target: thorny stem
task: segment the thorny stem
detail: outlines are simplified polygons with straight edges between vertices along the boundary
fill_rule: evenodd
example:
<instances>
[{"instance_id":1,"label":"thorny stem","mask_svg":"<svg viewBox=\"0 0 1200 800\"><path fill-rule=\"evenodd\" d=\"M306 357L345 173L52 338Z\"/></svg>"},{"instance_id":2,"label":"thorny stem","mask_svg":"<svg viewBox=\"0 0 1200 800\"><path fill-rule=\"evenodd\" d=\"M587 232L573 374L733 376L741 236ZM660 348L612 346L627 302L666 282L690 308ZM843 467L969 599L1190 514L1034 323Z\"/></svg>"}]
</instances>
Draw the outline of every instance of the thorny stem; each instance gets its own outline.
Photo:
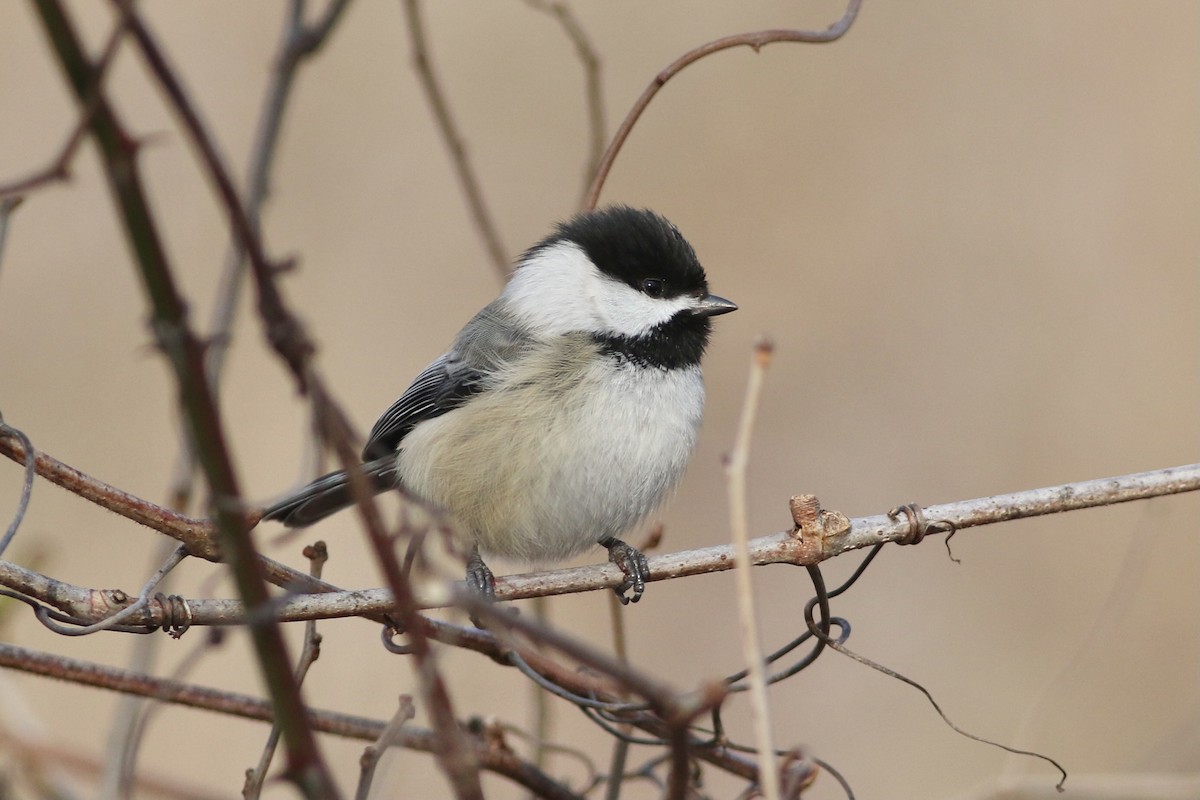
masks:
<instances>
[{"instance_id":1,"label":"thorny stem","mask_svg":"<svg viewBox=\"0 0 1200 800\"><path fill-rule=\"evenodd\" d=\"M310 365L313 346L286 307L272 277L274 272L212 140L175 75L139 17L130 10L129 21L131 31L154 77L159 81L203 161L228 214L230 224L248 255L259 296L259 311L266 324L268 339L291 369L302 389L311 396L319 424L329 443L333 445L350 476L351 489L366 520L368 532L387 575L400 618L413 633L413 651L420 680L441 741L437 758L459 798L482 798L476 763L454 718L446 686L434 664L430 648L422 643L415 602L408 602L411 590L402 576L365 484L365 476L357 469L358 459L349 447L350 427ZM128 0L112 0L124 9L129 9ZM294 774L294 757L286 772ZM294 684L290 671L285 677Z\"/></svg>"},{"instance_id":2,"label":"thorny stem","mask_svg":"<svg viewBox=\"0 0 1200 800\"><path fill-rule=\"evenodd\" d=\"M271 174L285 110L299 66L320 50L348 5L348 0L333 0L327 5L324 15L311 25L306 25L304 19L305 0L292 0L270 83L265 94L249 163L246 193L246 212L255 231L260 231L260 215L268 195ZM219 395L223 363L230 346L233 324L243 287L246 262L245 249L235 237L230 244L220 278L209 328L209 346L205 354L205 366L214 394ZM115 762L131 768L138 743L132 734L145 726L136 724L142 716L136 712L145 701L128 695L118 708L118 720L109 739ZM168 506L183 512L190 504L196 463L186 436L181 436L168 490ZM134 659L148 667L152 649L159 640L155 637L148 637L135 644ZM121 774L120 779L127 784L131 775Z\"/></svg>"},{"instance_id":3,"label":"thorny stem","mask_svg":"<svg viewBox=\"0 0 1200 800\"><path fill-rule=\"evenodd\" d=\"M261 212L269 194L271 174L284 116L299 66L318 52L348 6L348 0L334 0L328 5L324 16L311 25L306 25L303 18L304 0L292 0L270 83L265 93L249 164L245 204L245 212L253 230L259 234ZM223 268L209 330L210 345L206 354L206 368L215 393L219 394L222 366L230 344L232 327L242 289L246 263L246 250L237 236L232 238ZM189 496L194 463L184 438L171 482L172 506L182 511Z\"/></svg>"},{"instance_id":4,"label":"thorny stem","mask_svg":"<svg viewBox=\"0 0 1200 800\"><path fill-rule=\"evenodd\" d=\"M350 476L350 486L357 508L395 603L390 608L409 637L416 672L428 710L441 741L436 753L439 765L448 777L459 800L482 800L482 789L479 781L478 764L455 717L448 689L436 663L436 656L426 635L425 621L419 614L420 605L396 555L393 537L387 532L364 475L356 467L356 455L349 447L348 424L332 406L314 397L322 427L335 433L332 440L337 455ZM313 386L314 393L321 391L321 387Z\"/></svg>"},{"instance_id":5,"label":"thorny stem","mask_svg":"<svg viewBox=\"0 0 1200 800\"><path fill-rule=\"evenodd\" d=\"M202 346L188 325L185 304L177 289L167 255L158 234L158 227L143 190L136 155L136 144L128 137L100 89L91 97L95 70L85 54L77 34L58 0L34 0L34 5L79 104L96 103L88 126L102 157L111 193L119 209L153 309L153 325L160 344L175 371L186 425L211 490L212 510L227 561L233 570L240 593L249 608L260 608L269 600L260 565L242 513L238 481L224 441L222 422L204 371ZM320 755L304 717L298 689L287 665L286 649L277 623L267 615L252 615L251 636L289 746L289 773L309 798L338 796ZM119 8L134 29L140 27L129 5Z\"/></svg>"}]
</instances>

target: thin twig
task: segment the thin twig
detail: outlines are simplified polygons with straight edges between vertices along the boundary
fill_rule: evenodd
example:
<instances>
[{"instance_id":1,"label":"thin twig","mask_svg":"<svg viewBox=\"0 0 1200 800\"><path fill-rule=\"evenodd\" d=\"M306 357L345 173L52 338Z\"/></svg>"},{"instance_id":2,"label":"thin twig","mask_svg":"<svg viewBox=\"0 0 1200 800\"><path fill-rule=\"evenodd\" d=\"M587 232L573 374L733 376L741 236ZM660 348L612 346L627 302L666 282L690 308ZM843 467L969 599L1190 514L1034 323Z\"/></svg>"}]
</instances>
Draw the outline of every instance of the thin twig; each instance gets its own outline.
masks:
<instances>
[{"instance_id":1,"label":"thin twig","mask_svg":"<svg viewBox=\"0 0 1200 800\"><path fill-rule=\"evenodd\" d=\"M21 493L16 511L3 536L0 540L0 556L1 558L20 527L29 506L36 469L34 450L27 436L21 431L8 425L0 413L0 440L7 436L17 439L24 451L24 476ZM0 244L2 244L2 230L0 230Z\"/></svg>"},{"instance_id":2,"label":"thin twig","mask_svg":"<svg viewBox=\"0 0 1200 800\"><path fill-rule=\"evenodd\" d=\"M292 0L269 84L265 93L247 171L245 211L253 230L259 234L261 214L269 195L272 170L284 116L300 65L318 52L334 29L348 5L348 0L332 0L318 22L306 26L303 18L304 0ZM244 282L246 259L245 249L237 237L233 237L229 246L220 278L208 334L209 342L205 365L214 393L219 394L222 368L232 338L232 328ZM170 483L173 507L183 511L189 498L195 465L185 436L180 443L180 450Z\"/></svg>"},{"instance_id":3,"label":"thin twig","mask_svg":"<svg viewBox=\"0 0 1200 800\"><path fill-rule=\"evenodd\" d=\"M759 634L750 567L751 563L748 540L747 472L751 441L760 400L765 373L771 358L772 344L761 340L756 346L734 447L728 460L727 469L731 527L735 560L736 589L744 659L749 679L752 714L760 776L759 788L768 800L780 800L780 784L771 734L766 674Z\"/></svg>"},{"instance_id":4,"label":"thin twig","mask_svg":"<svg viewBox=\"0 0 1200 800\"><path fill-rule=\"evenodd\" d=\"M747 46L757 52L763 47L774 42L828 43L837 40L849 30L859 10L862 0L850 0L841 19L824 31L805 31L789 29L760 31L727 36L705 43L679 57L655 76L626 116L601 159L590 187L585 194L582 206L585 211L595 207L608 174L617 155L635 124L658 91L673 77L693 63L717 52L734 47Z\"/></svg>"},{"instance_id":5,"label":"thin twig","mask_svg":"<svg viewBox=\"0 0 1200 800\"><path fill-rule=\"evenodd\" d=\"M122 692L132 693L166 702L269 723L275 718L271 702L252 696L202 687L136 673L103 665L40 652L0 642L0 666L29 673ZM481 768L507 778L542 797L552 800L581 800L580 796L538 770L509 750L496 750L475 738L467 736ZM312 730L343 737L369 741L377 739L386 725L380 721L357 716L308 708L306 712ZM435 753L440 741L436 732L406 725L397 734L397 745L416 751Z\"/></svg>"},{"instance_id":6,"label":"thin twig","mask_svg":"<svg viewBox=\"0 0 1200 800\"><path fill-rule=\"evenodd\" d=\"M187 546L190 554L213 561L221 560L215 527L211 520L186 516L170 509L135 496L97 479L45 453L27 448L18 437L0 429L0 454L23 464L32 452L34 459L34 467L38 475L80 497L130 520L164 534Z\"/></svg>"},{"instance_id":7,"label":"thin twig","mask_svg":"<svg viewBox=\"0 0 1200 800\"><path fill-rule=\"evenodd\" d=\"M471 164L466 145L450 110L444 90L441 86L433 67L422 18L419 0L404 0L403 5L406 17L415 69L420 83L430 105L440 133L449 151L456 175L466 198L471 215L483 241L485 249L498 275L503 279L507 278L510 266L508 252L501 242L499 232L485 201L479 180Z\"/></svg>"},{"instance_id":8,"label":"thin twig","mask_svg":"<svg viewBox=\"0 0 1200 800\"><path fill-rule=\"evenodd\" d=\"M162 564L147 581L134 602L119 611L92 624L79 627L67 627L56 624L48 618L39 615L38 620L57 634L68 636L84 636L107 630L113 630L126 621L144 612L151 598L151 594L165 577L187 557L187 550L182 546L177 546L169 554Z\"/></svg>"},{"instance_id":9,"label":"thin twig","mask_svg":"<svg viewBox=\"0 0 1200 800\"><path fill-rule=\"evenodd\" d=\"M90 85L86 90L86 95L75 124L55 158L45 167L26 177L0 186L0 198L4 198L5 202L19 201L22 196L45 185L69 179L71 175L71 165L81 145L88 133L101 96L101 91L107 72L126 29L126 14L120 14L108 38L99 58L95 61L91 71Z\"/></svg>"},{"instance_id":10,"label":"thin twig","mask_svg":"<svg viewBox=\"0 0 1200 800\"><path fill-rule=\"evenodd\" d=\"M375 742L365 748L360 760L360 778L356 789L355 800L368 800L371 787L379 760L387 750L398 742L399 733L406 723L415 717L415 708L409 695L400 695L397 710ZM543 768L538 764L538 770Z\"/></svg>"},{"instance_id":11,"label":"thin twig","mask_svg":"<svg viewBox=\"0 0 1200 800\"><path fill-rule=\"evenodd\" d=\"M1200 490L1200 463L925 507L925 515L956 530L1025 518L1134 501ZM819 541L801 541L791 530L754 538L748 544L753 565L786 563L801 566L819 563L848 551L876 545L904 541L911 535L911 526L903 519L883 514L852 519L848 532ZM316 592L320 594L294 594L272 605L272 611L280 621L360 616L381 618L395 607L389 589L380 588L345 591L311 578L278 562L261 557L267 574L275 584L291 587L294 592ZM613 565L605 564L497 577L497 599L508 600L606 589L619 585L623 577ZM73 586L10 563L0 561L0 584L47 603L74 617L95 621L103 616L89 616L89 610L105 605L92 589ZM731 544L648 556L653 580L666 580L732 569L735 558ZM189 599L193 625L230 625L244 622L244 605L236 600ZM24 450L0 436L0 452L22 462ZM163 625L161 610L150 609L139 624ZM446 602L439 597L437 602L420 602L421 607L435 607ZM44 475L39 452L39 473Z\"/></svg>"},{"instance_id":12,"label":"thin twig","mask_svg":"<svg viewBox=\"0 0 1200 800\"><path fill-rule=\"evenodd\" d=\"M275 754L281 733L279 725L273 724L266 740L257 767L247 770L242 793L244 798L251 800L259 797L271 762ZM311 666L319 657L322 638L316 627L316 620L310 620L305 625L305 633L302 649L296 669L296 679L298 684L302 685ZM328 551L325 542L318 541L312 545L304 548L303 552L310 564L309 575L320 580L324 565L328 559Z\"/></svg>"},{"instance_id":13,"label":"thin twig","mask_svg":"<svg viewBox=\"0 0 1200 800\"><path fill-rule=\"evenodd\" d=\"M0 263L2 263L10 220L13 213L23 200L23 197L7 197L0 199Z\"/></svg>"},{"instance_id":14,"label":"thin twig","mask_svg":"<svg viewBox=\"0 0 1200 800\"><path fill-rule=\"evenodd\" d=\"M1200 463L926 506L923 515L954 531L1026 518L1106 506L1200 490ZM112 487L40 451L34 464L39 475L83 498L189 545L189 554L220 562L219 553L211 546L212 522L186 517ZM802 541L792 529L749 540L751 561L756 565L783 563L802 565L819 563L849 550L904 541L911 536L911 523L902 518L882 514L851 519L848 531L819 541ZM283 619L295 621L318 617L355 616L385 613L392 605L384 588L341 592L325 583L319 587L303 573L264 557L260 558L271 582L300 591L321 591L323 595L293 597L275 607ZM607 589L619 585L624 577L614 565L604 564L497 577L497 600L509 600ZM666 580L732 569L733 553L730 544L648 556L652 580ZM241 606L232 600L197 601L197 624L235 624L241 620ZM0 454L23 465L27 452L16 438L0 430ZM946 533L942 528L928 533Z\"/></svg>"},{"instance_id":15,"label":"thin twig","mask_svg":"<svg viewBox=\"0 0 1200 800\"><path fill-rule=\"evenodd\" d=\"M527 5L555 18L574 47L584 72L586 105L588 118L589 144L583 177L581 204L604 152L607 133L607 127L600 59L598 52L569 5L561 0L525 0Z\"/></svg>"},{"instance_id":16,"label":"thin twig","mask_svg":"<svg viewBox=\"0 0 1200 800\"><path fill-rule=\"evenodd\" d=\"M235 576L240 593L250 608L261 608L270 600L257 555L241 510L239 483L225 442L223 424L204 371L202 345L187 322L186 305L175 283L174 275L140 177L135 146L103 94L77 34L60 0L33 0L46 32L80 106L96 102L88 127L102 157L108 182L139 266L146 293L153 307L153 330L174 371L187 427L211 490L212 509L227 560ZM278 625L267 615L250 615L250 630L265 679L286 732L289 750L289 776L308 797L334 797L338 794L303 715L299 692L287 663L286 649ZM127 2L117 2L117 6L159 78L170 73L132 6Z\"/></svg>"},{"instance_id":17,"label":"thin twig","mask_svg":"<svg viewBox=\"0 0 1200 800\"><path fill-rule=\"evenodd\" d=\"M78 775L97 776L104 771L103 765L88 755L77 743L58 745L32 740L14 731L0 728L0 751L4 752L11 762L29 770L61 769ZM223 800L227 795L181 784L175 775L168 777L161 775L139 775L131 788L137 792L137 797L155 797L170 800ZM48 786L38 786L38 797L61 797L68 798L74 796L65 792L59 792Z\"/></svg>"}]
</instances>

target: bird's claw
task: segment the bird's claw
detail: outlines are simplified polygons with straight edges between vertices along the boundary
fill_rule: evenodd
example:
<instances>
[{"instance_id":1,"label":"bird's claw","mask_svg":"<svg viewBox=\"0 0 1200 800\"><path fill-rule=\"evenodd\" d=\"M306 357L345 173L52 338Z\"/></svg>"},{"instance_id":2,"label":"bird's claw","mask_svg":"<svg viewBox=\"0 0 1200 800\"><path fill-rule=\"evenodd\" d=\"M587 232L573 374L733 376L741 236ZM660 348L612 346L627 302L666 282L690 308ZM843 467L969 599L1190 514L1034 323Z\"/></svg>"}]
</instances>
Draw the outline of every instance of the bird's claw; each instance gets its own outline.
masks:
<instances>
[{"instance_id":1,"label":"bird's claw","mask_svg":"<svg viewBox=\"0 0 1200 800\"><path fill-rule=\"evenodd\" d=\"M616 538L609 538L599 543L608 549L609 560L620 568L626 579L613 590L623 605L638 602L644 593L646 581L650 578L650 570L645 555L635 548ZM632 594L627 596L628 590L632 590Z\"/></svg>"},{"instance_id":2,"label":"bird's claw","mask_svg":"<svg viewBox=\"0 0 1200 800\"><path fill-rule=\"evenodd\" d=\"M488 601L495 601L495 577L491 570L484 562L477 549L473 549L466 563L466 582L469 589Z\"/></svg>"}]
</instances>

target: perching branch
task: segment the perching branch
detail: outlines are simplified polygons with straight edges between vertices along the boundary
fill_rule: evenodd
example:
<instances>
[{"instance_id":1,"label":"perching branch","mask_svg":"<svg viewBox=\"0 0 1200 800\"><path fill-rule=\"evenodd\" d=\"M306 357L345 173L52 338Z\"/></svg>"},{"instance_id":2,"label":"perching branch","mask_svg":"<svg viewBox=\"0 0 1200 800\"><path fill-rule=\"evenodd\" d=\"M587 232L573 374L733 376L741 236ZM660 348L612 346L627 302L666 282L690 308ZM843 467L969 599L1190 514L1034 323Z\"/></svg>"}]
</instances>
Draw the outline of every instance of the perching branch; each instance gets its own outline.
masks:
<instances>
[{"instance_id":1,"label":"perching branch","mask_svg":"<svg viewBox=\"0 0 1200 800\"><path fill-rule=\"evenodd\" d=\"M914 520L903 505L891 512L847 520L845 529L827 529L819 535L803 536L796 529L753 538L747 543L753 565L786 564L801 566L819 563L848 551L888 543L909 543L924 536L1025 518L1110 505L1200 490L1200 463L1176 467L927 506L919 510L919 519ZM619 585L624 578L617 567L608 563L496 577L496 599L510 600L608 589ZM179 520L200 523L164 510L155 505L123 493L39 452L37 459L38 473L86 499L99 498L98 505L123 507L126 498L139 513L125 516L172 535L195 531ZM276 604L273 609L281 621L383 614L395 609L389 591L383 588L295 595ZM729 570L735 565L732 545L716 546L648 556L652 582ZM237 624L244 614L237 600L189 600L195 624ZM0 453L20 463L25 454L19 443L0 432ZM304 574L293 570L286 576L297 591L308 591ZM437 605L418 601L422 607Z\"/></svg>"}]
</instances>

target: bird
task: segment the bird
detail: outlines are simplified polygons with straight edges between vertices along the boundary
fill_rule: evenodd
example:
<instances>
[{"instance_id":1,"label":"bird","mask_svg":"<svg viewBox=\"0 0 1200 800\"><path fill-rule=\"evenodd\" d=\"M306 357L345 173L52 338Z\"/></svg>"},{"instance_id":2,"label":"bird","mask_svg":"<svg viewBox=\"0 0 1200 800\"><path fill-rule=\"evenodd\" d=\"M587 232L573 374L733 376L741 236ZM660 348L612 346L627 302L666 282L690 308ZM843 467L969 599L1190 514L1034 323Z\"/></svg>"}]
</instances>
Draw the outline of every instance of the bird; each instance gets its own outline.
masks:
<instances>
[{"instance_id":1,"label":"bird","mask_svg":"<svg viewBox=\"0 0 1200 800\"><path fill-rule=\"evenodd\" d=\"M424 369L373 426L362 454L362 469L376 493L397 488L445 512L473 537L467 562L467 586L487 597L495 597L495 579L482 554L539 565L568 560L599 544L625 577L614 590L623 603L639 601L650 573L645 555L619 538L653 512L678 485L696 444L705 398L701 361L709 341L712 317L737 310L737 304L709 292L706 274L692 247L674 224L652 210L615 205L581 213L562 222L518 258L503 291L463 327L447 350ZM322 477L264 510L263 517L296 528L310 525L353 503L345 471Z\"/></svg>"}]
</instances>

